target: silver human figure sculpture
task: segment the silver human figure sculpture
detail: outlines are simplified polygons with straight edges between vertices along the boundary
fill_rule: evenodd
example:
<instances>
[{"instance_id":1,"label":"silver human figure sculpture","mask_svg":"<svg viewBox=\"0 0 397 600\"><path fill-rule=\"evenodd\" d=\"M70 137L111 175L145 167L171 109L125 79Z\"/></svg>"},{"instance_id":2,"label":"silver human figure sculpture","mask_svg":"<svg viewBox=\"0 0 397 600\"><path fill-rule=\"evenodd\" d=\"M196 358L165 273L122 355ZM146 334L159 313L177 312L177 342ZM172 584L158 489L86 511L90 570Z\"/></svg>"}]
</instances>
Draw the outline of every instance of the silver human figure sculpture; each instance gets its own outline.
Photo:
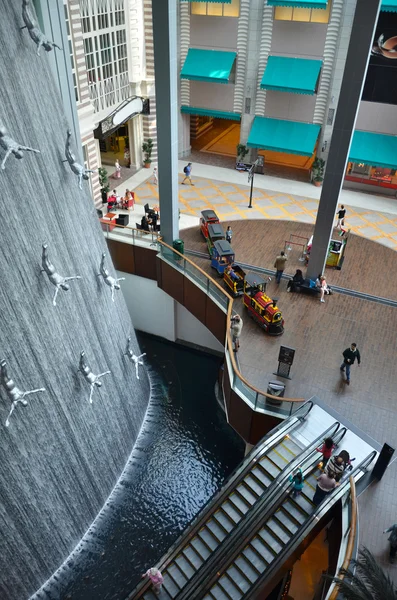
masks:
<instances>
[{"instance_id":1,"label":"silver human figure sculpture","mask_svg":"<svg viewBox=\"0 0 397 600\"><path fill-rule=\"evenodd\" d=\"M43 47L47 53L55 47L61 50L63 49L55 43L47 39L45 35L39 28L33 17L30 4L32 0L22 0L22 17L25 24L24 26L20 28L21 30L27 28L29 34L31 38L37 46L37 55L40 56L40 48Z\"/></svg>"},{"instance_id":2,"label":"silver human figure sculpture","mask_svg":"<svg viewBox=\"0 0 397 600\"><path fill-rule=\"evenodd\" d=\"M136 373L136 377L139 381L139 377L138 370L139 365L144 365L143 361L139 359L142 359L145 355L146 357L146 353L144 353L138 356L136 356L131 348L131 337L128 337L127 342L127 347L125 352L124 355L128 356L131 362L135 364Z\"/></svg>"},{"instance_id":3,"label":"silver human figure sculpture","mask_svg":"<svg viewBox=\"0 0 397 600\"><path fill-rule=\"evenodd\" d=\"M49 281L56 287L53 299L53 306L56 306L56 300L60 287L65 291L68 291L70 286L67 282L71 280L81 279L81 276L64 277L57 273L54 266L50 261L48 257L48 244L42 244L42 267L41 272L45 272L49 279Z\"/></svg>"},{"instance_id":4,"label":"silver human figure sculpture","mask_svg":"<svg viewBox=\"0 0 397 600\"><path fill-rule=\"evenodd\" d=\"M120 278L115 278L110 275L108 270L104 267L105 259L105 252L102 255L100 266L100 273L97 274L98 277L102 277L106 285L108 285L111 289L111 298L114 303L114 290L120 290L120 286L118 282L126 279L124 277Z\"/></svg>"},{"instance_id":5,"label":"silver human figure sculpture","mask_svg":"<svg viewBox=\"0 0 397 600\"><path fill-rule=\"evenodd\" d=\"M101 387L103 383L98 380L103 376L112 373L109 370L98 375L95 375L87 363L85 359L85 353L83 350L80 355L79 368L78 370L82 373L84 378L90 385L91 390L90 391L89 401L92 405L92 397L95 386Z\"/></svg>"},{"instance_id":6,"label":"silver human figure sculpture","mask_svg":"<svg viewBox=\"0 0 397 600\"><path fill-rule=\"evenodd\" d=\"M23 151L31 151L35 153L40 153L40 150L35 149L22 145L17 142L7 134L7 130L5 126L0 119L0 145L6 152L6 153L1 163L1 169L4 170L5 168L5 164L10 155L14 154L15 158L19 159L23 159Z\"/></svg>"},{"instance_id":7,"label":"silver human figure sculpture","mask_svg":"<svg viewBox=\"0 0 397 600\"><path fill-rule=\"evenodd\" d=\"M66 159L61 162L68 162L72 172L78 176L79 188L81 191L82 187L82 179L86 180L90 179L88 173L92 173L95 171L87 169L83 166L78 163L73 153L71 152L70 147L71 130L67 130L67 136L65 148L65 153Z\"/></svg>"},{"instance_id":8,"label":"silver human figure sculpture","mask_svg":"<svg viewBox=\"0 0 397 600\"><path fill-rule=\"evenodd\" d=\"M9 427L9 420L16 407L19 402L23 406L27 406L28 402L25 397L32 394L46 391L45 388L40 388L23 392L18 388L13 380L8 376L6 360L2 360L0 364L0 381L1 385L5 390L10 400L12 401L11 408L5 423L5 427Z\"/></svg>"}]
</instances>

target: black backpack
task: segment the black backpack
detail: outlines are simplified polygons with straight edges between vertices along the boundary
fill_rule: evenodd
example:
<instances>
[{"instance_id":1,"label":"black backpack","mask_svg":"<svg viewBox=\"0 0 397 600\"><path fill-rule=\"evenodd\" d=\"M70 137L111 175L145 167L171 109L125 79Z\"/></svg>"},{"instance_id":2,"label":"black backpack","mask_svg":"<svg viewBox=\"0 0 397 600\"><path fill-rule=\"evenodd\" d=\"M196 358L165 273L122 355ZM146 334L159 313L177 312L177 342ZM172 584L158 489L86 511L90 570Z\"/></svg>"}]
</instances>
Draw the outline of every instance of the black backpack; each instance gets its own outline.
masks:
<instances>
[{"instance_id":1,"label":"black backpack","mask_svg":"<svg viewBox=\"0 0 397 600\"><path fill-rule=\"evenodd\" d=\"M185 174L187 174L188 170L187 166L185 166L183 171L184 171Z\"/></svg>"}]
</instances>

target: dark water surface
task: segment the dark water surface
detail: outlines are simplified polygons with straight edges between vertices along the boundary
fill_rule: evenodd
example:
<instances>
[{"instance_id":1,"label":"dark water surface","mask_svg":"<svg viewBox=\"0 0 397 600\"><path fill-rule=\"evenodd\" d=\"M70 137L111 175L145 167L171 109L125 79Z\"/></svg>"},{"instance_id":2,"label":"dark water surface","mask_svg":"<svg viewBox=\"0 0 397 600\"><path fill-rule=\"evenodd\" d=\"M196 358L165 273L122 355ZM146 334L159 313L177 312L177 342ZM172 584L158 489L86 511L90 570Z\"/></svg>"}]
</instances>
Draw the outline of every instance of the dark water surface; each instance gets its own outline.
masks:
<instances>
[{"instance_id":1,"label":"dark water surface","mask_svg":"<svg viewBox=\"0 0 397 600\"><path fill-rule=\"evenodd\" d=\"M142 351L147 353L146 362L152 386L152 396L145 422L127 467L114 493L75 554L34 598L50 600L70 599L77 600L124 600L141 579L141 574L158 561L207 501L221 486L224 480L243 458L244 446L241 440L227 424L223 413L216 401L214 390L219 364L219 360L140 333L138 338Z\"/></svg>"}]
</instances>

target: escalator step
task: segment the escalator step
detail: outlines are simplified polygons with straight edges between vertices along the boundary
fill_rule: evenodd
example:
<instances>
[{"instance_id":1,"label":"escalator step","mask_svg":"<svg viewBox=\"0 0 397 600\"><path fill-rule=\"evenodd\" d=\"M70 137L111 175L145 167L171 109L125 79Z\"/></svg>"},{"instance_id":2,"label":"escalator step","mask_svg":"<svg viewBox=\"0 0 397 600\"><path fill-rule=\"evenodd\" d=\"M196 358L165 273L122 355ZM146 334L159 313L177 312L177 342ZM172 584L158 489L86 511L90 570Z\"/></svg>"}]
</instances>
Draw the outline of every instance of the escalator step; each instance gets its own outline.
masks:
<instances>
[{"instance_id":1,"label":"escalator step","mask_svg":"<svg viewBox=\"0 0 397 600\"><path fill-rule=\"evenodd\" d=\"M271 548L277 554L281 551L284 546L281 542L274 537L268 529L264 528L263 528L258 532L258 536L264 540L270 549Z\"/></svg>"},{"instance_id":2,"label":"escalator step","mask_svg":"<svg viewBox=\"0 0 397 600\"><path fill-rule=\"evenodd\" d=\"M215 521L219 522L222 527L229 533L234 529L235 524L232 520L224 511L225 510L219 510L214 514L213 519L214 517Z\"/></svg>"},{"instance_id":3,"label":"escalator step","mask_svg":"<svg viewBox=\"0 0 397 600\"><path fill-rule=\"evenodd\" d=\"M258 574L253 565L241 554L236 558L235 562L238 567L245 575L249 581L253 582L257 580Z\"/></svg>"},{"instance_id":4,"label":"escalator step","mask_svg":"<svg viewBox=\"0 0 397 600\"><path fill-rule=\"evenodd\" d=\"M243 500L239 495L234 492L229 496L229 501L233 504L239 509L241 513L245 514L249 509L249 505L245 502Z\"/></svg>"},{"instance_id":5,"label":"escalator step","mask_svg":"<svg viewBox=\"0 0 397 600\"><path fill-rule=\"evenodd\" d=\"M172 563L167 567L167 571L171 576L174 581L179 588L183 588L186 584L188 581L188 577L185 576L184 572L180 569L178 565L174 563Z\"/></svg>"},{"instance_id":6,"label":"escalator step","mask_svg":"<svg viewBox=\"0 0 397 600\"><path fill-rule=\"evenodd\" d=\"M229 577L241 591L245 593L251 586L251 584L233 564L227 569L226 573Z\"/></svg>"},{"instance_id":7,"label":"escalator step","mask_svg":"<svg viewBox=\"0 0 397 600\"><path fill-rule=\"evenodd\" d=\"M216 521L213 517L206 523L206 527L214 534L217 539L221 542L226 538L227 534Z\"/></svg>"},{"instance_id":8,"label":"escalator step","mask_svg":"<svg viewBox=\"0 0 397 600\"><path fill-rule=\"evenodd\" d=\"M287 451L278 446L267 453L268 458L274 462L282 471L288 463L293 459L292 455L287 456Z\"/></svg>"},{"instance_id":9,"label":"escalator step","mask_svg":"<svg viewBox=\"0 0 397 600\"><path fill-rule=\"evenodd\" d=\"M296 505L291 502L289 498L283 503L283 508L291 515L301 524L303 524L307 518L307 514L302 512Z\"/></svg>"},{"instance_id":10,"label":"escalator step","mask_svg":"<svg viewBox=\"0 0 397 600\"><path fill-rule=\"evenodd\" d=\"M259 481L249 474L244 479L244 483L250 488L260 497L264 492L266 488L266 487L262 485Z\"/></svg>"},{"instance_id":11,"label":"escalator step","mask_svg":"<svg viewBox=\"0 0 397 600\"><path fill-rule=\"evenodd\" d=\"M283 439L282 444L285 446L296 456L299 454L301 454L304 448L298 445L298 443L289 436Z\"/></svg>"},{"instance_id":12,"label":"escalator step","mask_svg":"<svg viewBox=\"0 0 397 600\"><path fill-rule=\"evenodd\" d=\"M166 570L163 576L164 580L162 588L162 591L165 590L171 598L175 598L178 593L179 593L180 589L175 583L167 572Z\"/></svg>"},{"instance_id":13,"label":"escalator step","mask_svg":"<svg viewBox=\"0 0 397 600\"><path fill-rule=\"evenodd\" d=\"M191 544L196 551L197 549L197 551L201 557L205 560L209 557L211 553L207 546L206 546L200 538L196 537L192 539Z\"/></svg>"},{"instance_id":14,"label":"escalator step","mask_svg":"<svg viewBox=\"0 0 397 600\"><path fill-rule=\"evenodd\" d=\"M222 508L227 515L235 524L241 521L242 516L240 512L238 512L233 504L227 500L222 504Z\"/></svg>"},{"instance_id":15,"label":"escalator step","mask_svg":"<svg viewBox=\"0 0 397 600\"><path fill-rule=\"evenodd\" d=\"M199 531L198 536L212 551L216 549L219 545L220 542L216 540L214 536L206 526Z\"/></svg>"},{"instance_id":16,"label":"escalator step","mask_svg":"<svg viewBox=\"0 0 397 600\"><path fill-rule=\"evenodd\" d=\"M172 598L166 591L163 586L160 595L155 593L153 590L150 590L144 594L144 600L158 600L160 596L162 600L171 600Z\"/></svg>"},{"instance_id":17,"label":"escalator step","mask_svg":"<svg viewBox=\"0 0 397 600\"><path fill-rule=\"evenodd\" d=\"M218 584L216 584L211 588L210 592L213 598L217 600L230 600L230 598ZM208 599L212 598L208 594ZM207 599L207 596L205 596L205 599Z\"/></svg>"},{"instance_id":18,"label":"escalator step","mask_svg":"<svg viewBox=\"0 0 397 600\"><path fill-rule=\"evenodd\" d=\"M304 512L308 516L313 513L314 509L314 505L307 499L305 498L304 494L300 494L297 498L292 499L292 501L298 505ZM312 497L311 495L310 499L310 501ZM306 491L305 489L304 492Z\"/></svg>"},{"instance_id":19,"label":"escalator step","mask_svg":"<svg viewBox=\"0 0 397 600\"><path fill-rule=\"evenodd\" d=\"M199 553L195 552L194 547L188 546L183 549L183 553L194 567L194 568L199 569L202 565L204 563L205 557L201 557ZM206 551L208 554L209 555L209 551Z\"/></svg>"},{"instance_id":20,"label":"escalator step","mask_svg":"<svg viewBox=\"0 0 397 600\"><path fill-rule=\"evenodd\" d=\"M247 560L253 564L258 571L263 572L266 568L268 563L272 562L274 555L270 551L258 538L254 538L251 543L255 549L251 548L250 545L245 548L242 553Z\"/></svg>"},{"instance_id":21,"label":"escalator step","mask_svg":"<svg viewBox=\"0 0 397 600\"><path fill-rule=\"evenodd\" d=\"M232 580L225 574L220 577L218 581L218 585L223 588L230 599L235 600L239 600L242 598L243 594L236 584L234 584Z\"/></svg>"},{"instance_id":22,"label":"escalator step","mask_svg":"<svg viewBox=\"0 0 397 600\"><path fill-rule=\"evenodd\" d=\"M269 518L266 524L267 526L271 531L273 533L281 540L285 543L289 543L288 542L292 536L286 532L277 522L273 517Z\"/></svg>"},{"instance_id":23,"label":"escalator step","mask_svg":"<svg viewBox=\"0 0 397 600\"><path fill-rule=\"evenodd\" d=\"M252 493L242 482L241 484L237 486L237 490L249 504L251 507L255 504L257 500L257 496Z\"/></svg>"},{"instance_id":24,"label":"escalator step","mask_svg":"<svg viewBox=\"0 0 397 600\"><path fill-rule=\"evenodd\" d=\"M260 463L259 463L261 467L266 470L268 474L274 478L280 473L280 468L265 455L265 456L261 458Z\"/></svg>"},{"instance_id":25,"label":"escalator step","mask_svg":"<svg viewBox=\"0 0 397 600\"><path fill-rule=\"evenodd\" d=\"M195 570L183 554L180 554L175 560L175 562L183 573L187 579L191 579L191 577L195 574Z\"/></svg>"},{"instance_id":26,"label":"escalator step","mask_svg":"<svg viewBox=\"0 0 397 600\"><path fill-rule=\"evenodd\" d=\"M259 481L263 483L263 485L267 487L271 484L274 479L274 478L259 465L253 468L252 472Z\"/></svg>"},{"instance_id":27,"label":"escalator step","mask_svg":"<svg viewBox=\"0 0 397 600\"><path fill-rule=\"evenodd\" d=\"M281 527L286 528L291 537L295 534L299 527L297 523L288 516L288 513L280 509L278 509L274 515L276 522L280 523Z\"/></svg>"}]
</instances>

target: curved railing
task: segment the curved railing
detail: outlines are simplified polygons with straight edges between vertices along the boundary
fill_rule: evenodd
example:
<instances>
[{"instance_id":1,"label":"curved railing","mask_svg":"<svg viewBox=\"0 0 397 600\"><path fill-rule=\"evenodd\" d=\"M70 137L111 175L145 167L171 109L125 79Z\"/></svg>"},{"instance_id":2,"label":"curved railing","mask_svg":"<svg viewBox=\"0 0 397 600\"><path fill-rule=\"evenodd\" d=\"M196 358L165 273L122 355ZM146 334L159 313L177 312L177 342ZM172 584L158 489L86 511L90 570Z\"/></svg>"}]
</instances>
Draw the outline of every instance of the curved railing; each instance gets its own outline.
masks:
<instances>
[{"instance_id":1,"label":"curved railing","mask_svg":"<svg viewBox=\"0 0 397 600\"><path fill-rule=\"evenodd\" d=\"M349 535L344 560L336 575L339 580L343 580L345 571L349 568L352 558L356 542L357 528L357 512L358 508L355 482L353 476L350 476L350 491L351 513L351 519ZM339 593L339 587L337 583L333 583L334 586L327 598L327 600L337 600Z\"/></svg>"},{"instance_id":2,"label":"curved railing","mask_svg":"<svg viewBox=\"0 0 397 600\"><path fill-rule=\"evenodd\" d=\"M102 225L107 225L107 237L111 237L113 228L119 230L116 234L118 240L121 236L117 234L122 230L125 234L126 241L134 244L140 241L150 240L152 245L157 245L161 256L178 270L183 272L199 287L218 304L227 315L225 350L225 366L228 370L231 388L252 407L257 410L278 415L283 418L292 414L299 404L305 402L305 398L297 398L283 397L280 405L281 398L268 393L251 384L242 374L239 369L236 360L231 337L230 328L234 302L230 295L209 275L194 262L163 241L157 233L142 231L129 226L122 226L115 223L101 222ZM271 406L266 405L267 400L272 402Z\"/></svg>"}]
</instances>

